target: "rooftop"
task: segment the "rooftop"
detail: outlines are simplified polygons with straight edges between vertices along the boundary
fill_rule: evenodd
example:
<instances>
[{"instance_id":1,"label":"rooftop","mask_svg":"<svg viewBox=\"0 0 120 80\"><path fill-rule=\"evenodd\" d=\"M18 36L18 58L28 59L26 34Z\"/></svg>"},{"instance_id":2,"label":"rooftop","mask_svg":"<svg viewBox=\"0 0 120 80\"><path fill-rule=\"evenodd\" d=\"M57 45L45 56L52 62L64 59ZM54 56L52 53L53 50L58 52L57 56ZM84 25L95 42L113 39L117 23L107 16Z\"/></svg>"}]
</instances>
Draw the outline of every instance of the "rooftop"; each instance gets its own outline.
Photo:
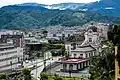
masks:
<instances>
[{"instance_id":1,"label":"rooftop","mask_svg":"<svg viewBox=\"0 0 120 80\"><path fill-rule=\"evenodd\" d=\"M70 59L65 59L58 62L67 63L80 63L88 61L90 59L82 58L68 58Z\"/></svg>"}]
</instances>

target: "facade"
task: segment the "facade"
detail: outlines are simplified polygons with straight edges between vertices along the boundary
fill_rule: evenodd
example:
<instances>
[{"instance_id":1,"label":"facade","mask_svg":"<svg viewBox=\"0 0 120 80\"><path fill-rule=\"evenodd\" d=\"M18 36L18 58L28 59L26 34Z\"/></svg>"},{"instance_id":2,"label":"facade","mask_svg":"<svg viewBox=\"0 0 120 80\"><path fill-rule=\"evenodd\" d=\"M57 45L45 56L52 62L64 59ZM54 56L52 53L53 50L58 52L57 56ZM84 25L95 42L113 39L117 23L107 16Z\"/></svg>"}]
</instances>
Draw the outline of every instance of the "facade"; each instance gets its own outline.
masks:
<instances>
[{"instance_id":1,"label":"facade","mask_svg":"<svg viewBox=\"0 0 120 80\"><path fill-rule=\"evenodd\" d=\"M102 36L102 32L100 32L100 30L96 27L94 25L90 25L86 30L84 34L85 38L85 39L82 43L80 42L75 42L65 43L65 47L67 51L68 56L69 54L68 59L63 60L59 61L62 63L63 67L61 70L63 71L67 71L70 70L73 72L77 72L81 69L88 67L90 64L89 60L91 57L99 54L99 52L101 52L103 48L106 49L107 47L101 45L101 39L100 37ZM72 70L71 69L72 66Z\"/></svg>"},{"instance_id":2,"label":"facade","mask_svg":"<svg viewBox=\"0 0 120 80\"><path fill-rule=\"evenodd\" d=\"M89 58L96 55L96 49L93 47L89 45L87 46L80 46L73 50L71 50L71 53L69 55L70 58Z\"/></svg>"},{"instance_id":3,"label":"facade","mask_svg":"<svg viewBox=\"0 0 120 80\"><path fill-rule=\"evenodd\" d=\"M14 68L14 69L19 67L18 64L21 64L23 60L24 54L23 56L24 52L24 40L23 35L15 35L9 34L3 35L2 33L0 40L0 70L5 70L9 69Z\"/></svg>"},{"instance_id":4,"label":"facade","mask_svg":"<svg viewBox=\"0 0 120 80\"><path fill-rule=\"evenodd\" d=\"M26 57L27 55L29 56L25 59L29 58L28 59L30 58L33 59L37 56L43 56L43 55L41 51L42 47L42 43L26 43L25 46L25 51L26 49L25 53Z\"/></svg>"},{"instance_id":5,"label":"facade","mask_svg":"<svg viewBox=\"0 0 120 80\"><path fill-rule=\"evenodd\" d=\"M20 62L21 60L22 62L23 56L23 51L20 47L16 47L12 44L4 43L5 44L0 44L0 68L1 68L0 70L2 70L2 68L8 67L8 66L12 66L12 68L18 68L17 65L12 65L15 64L16 64ZM8 68L8 69L9 69L10 68Z\"/></svg>"},{"instance_id":6,"label":"facade","mask_svg":"<svg viewBox=\"0 0 120 80\"><path fill-rule=\"evenodd\" d=\"M23 35L1 35L0 42L1 43L7 43L12 44L16 47L20 47L23 48L24 46L24 40Z\"/></svg>"},{"instance_id":7,"label":"facade","mask_svg":"<svg viewBox=\"0 0 120 80\"><path fill-rule=\"evenodd\" d=\"M90 64L89 63L89 59L81 58L83 59L77 58L68 58L70 59L63 60L59 63L62 63L62 67L61 71L66 72L70 72L68 71L75 72L79 72L80 70L85 68L89 66Z\"/></svg>"}]
</instances>

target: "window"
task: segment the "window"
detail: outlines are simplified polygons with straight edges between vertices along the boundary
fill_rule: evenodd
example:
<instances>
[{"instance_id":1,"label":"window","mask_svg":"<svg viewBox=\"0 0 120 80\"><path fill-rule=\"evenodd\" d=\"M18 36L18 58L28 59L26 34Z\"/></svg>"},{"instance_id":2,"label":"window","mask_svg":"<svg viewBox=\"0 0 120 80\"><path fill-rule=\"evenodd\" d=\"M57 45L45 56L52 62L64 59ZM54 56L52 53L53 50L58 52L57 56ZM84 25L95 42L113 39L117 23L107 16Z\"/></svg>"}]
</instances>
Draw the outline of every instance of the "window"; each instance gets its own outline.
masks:
<instances>
[{"instance_id":1,"label":"window","mask_svg":"<svg viewBox=\"0 0 120 80\"><path fill-rule=\"evenodd\" d=\"M66 69L67 68L67 64L63 64L63 69Z\"/></svg>"},{"instance_id":2,"label":"window","mask_svg":"<svg viewBox=\"0 0 120 80\"><path fill-rule=\"evenodd\" d=\"M76 48L76 43L71 44L72 48L70 49L75 50Z\"/></svg>"},{"instance_id":3,"label":"window","mask_svg":"<svg viewBox=\"0 0 120 80\"><path fill-rule=\"evenodd\" d=\"M86 58L88 58L88 54L86 52Z\"/></svg>"},{"instance_id":4,"label":"window","mask_svg":"<svg viewBox=\"0 0 120 80\"><path fill-rule=\"evenodd\" d=\"M89 42L92 42L92 38L89 38Z\"/></svg>"},{"instance_id":5,"label":"window","mask_svg":"<svg viewBox=\"0 0 120 80\"><path fill-rule=\"evenodd\" d=\"M80 57L83 57L83 54L80 54Z\"/></svg>"},{"instance_id":6,"label":"window","mask_svg":"<svg viewBox=\"0 0 120 80\"><path fill-rule=\"evenodd\" d=\"M73 65L71 63L69 66L69 70L73 70Z\"/></svg>"},{"instance_id":7,"label":"window","mask_svg":"<svg viewBox=\"0 0 120 80\"><path fill-rule=\"evenodd\" d=\"M76 56L76 54L74 54L74 59Z\"/></svg>"},{"instance_id":8,"label":"window","mask_svg":"<svg viewBox=\"0 0 120 80\"><path fill-rule=\"evenodd\" d=\"M53 37L56 37L56 34L53 34Z\"/></svg>"}]
</instances>

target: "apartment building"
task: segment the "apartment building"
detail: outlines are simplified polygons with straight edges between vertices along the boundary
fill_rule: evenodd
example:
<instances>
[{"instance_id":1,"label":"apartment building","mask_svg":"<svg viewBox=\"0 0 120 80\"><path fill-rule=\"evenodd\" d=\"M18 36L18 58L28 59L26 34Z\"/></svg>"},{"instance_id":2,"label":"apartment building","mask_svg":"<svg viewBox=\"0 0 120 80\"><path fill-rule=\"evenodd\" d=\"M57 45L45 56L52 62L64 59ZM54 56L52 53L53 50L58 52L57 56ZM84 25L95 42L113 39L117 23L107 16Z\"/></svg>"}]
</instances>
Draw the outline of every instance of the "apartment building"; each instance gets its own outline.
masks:
<instances>
[{"instance_id":1,"label":"apartment building","mask_svg":"<svg viewBox=\"0 0 120 80\"><path fill-rule=\"evenodd\" d=\"M18 64L21 60L22 62L23 56L23 49L19 48L21 47L16 47L12 44L6 43L2 43L4 44L0 44L0 71L3 70L9 69L12 67L13 68L18 68L17 62ZM11 67L9 67L10 65ZM14 65L15 64L17 65Z\"/></svg>"}]
</instances>

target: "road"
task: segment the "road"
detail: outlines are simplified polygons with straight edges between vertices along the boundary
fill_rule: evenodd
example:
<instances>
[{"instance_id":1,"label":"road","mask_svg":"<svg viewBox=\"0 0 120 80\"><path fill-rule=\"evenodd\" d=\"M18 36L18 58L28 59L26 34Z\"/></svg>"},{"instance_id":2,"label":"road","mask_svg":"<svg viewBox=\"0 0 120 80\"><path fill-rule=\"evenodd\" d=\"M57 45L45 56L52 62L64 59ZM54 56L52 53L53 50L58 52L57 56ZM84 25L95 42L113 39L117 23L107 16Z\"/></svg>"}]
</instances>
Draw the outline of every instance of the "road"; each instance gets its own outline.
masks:
<instances>
[{"instance_id":1,"label":"road","mask_svg":"<svg viewBox=\"0 0 120 80\"><path fill-rule=\"evenodd\" d=\"M31 72L32 76L36 78L38 78L39 77L41 72L42 72L44 68L44 67L43 63L44 64L43 60L39 60L41 59L37 60L33 61L35 62L31 62L27 64L24 64L27 66L24 66L29 68L34 66L32 65L36 65L37 62L37 68L33 69ZM51 58L51 59L46 61L46 66L51 64L59 60L59 58L62 58L60 57L55 57Z\"/></svg>"},{"instance_id":2,"label":"road","mask_svg":"<svg viewBox=\"0 0 120 80\"><path fill-rule=\"evenodd\" d=\"M44 65L43 59L37 59L37 60L26 62L28 63L24 62L23 63L24 67L26 67L32 69L31 73L33 77L38 78L39 77L41 72L43 71L44 67L43 63ZM51 64L59 60L59 58L62 58L60 57L55 57L51 58L47 60L46 61L46 66ZM3 73L11 73L11 66L6 66L8 67L0 68L0 72ZM14 65L17 66L17 64ZM18 69L21 70L21 68ZM12 66L13 66L13 65L12 64ZM37 66L36 67L36 65L37 65ZM2 71L3 70L5 71Z\"/></svg>"}]
</instances>

